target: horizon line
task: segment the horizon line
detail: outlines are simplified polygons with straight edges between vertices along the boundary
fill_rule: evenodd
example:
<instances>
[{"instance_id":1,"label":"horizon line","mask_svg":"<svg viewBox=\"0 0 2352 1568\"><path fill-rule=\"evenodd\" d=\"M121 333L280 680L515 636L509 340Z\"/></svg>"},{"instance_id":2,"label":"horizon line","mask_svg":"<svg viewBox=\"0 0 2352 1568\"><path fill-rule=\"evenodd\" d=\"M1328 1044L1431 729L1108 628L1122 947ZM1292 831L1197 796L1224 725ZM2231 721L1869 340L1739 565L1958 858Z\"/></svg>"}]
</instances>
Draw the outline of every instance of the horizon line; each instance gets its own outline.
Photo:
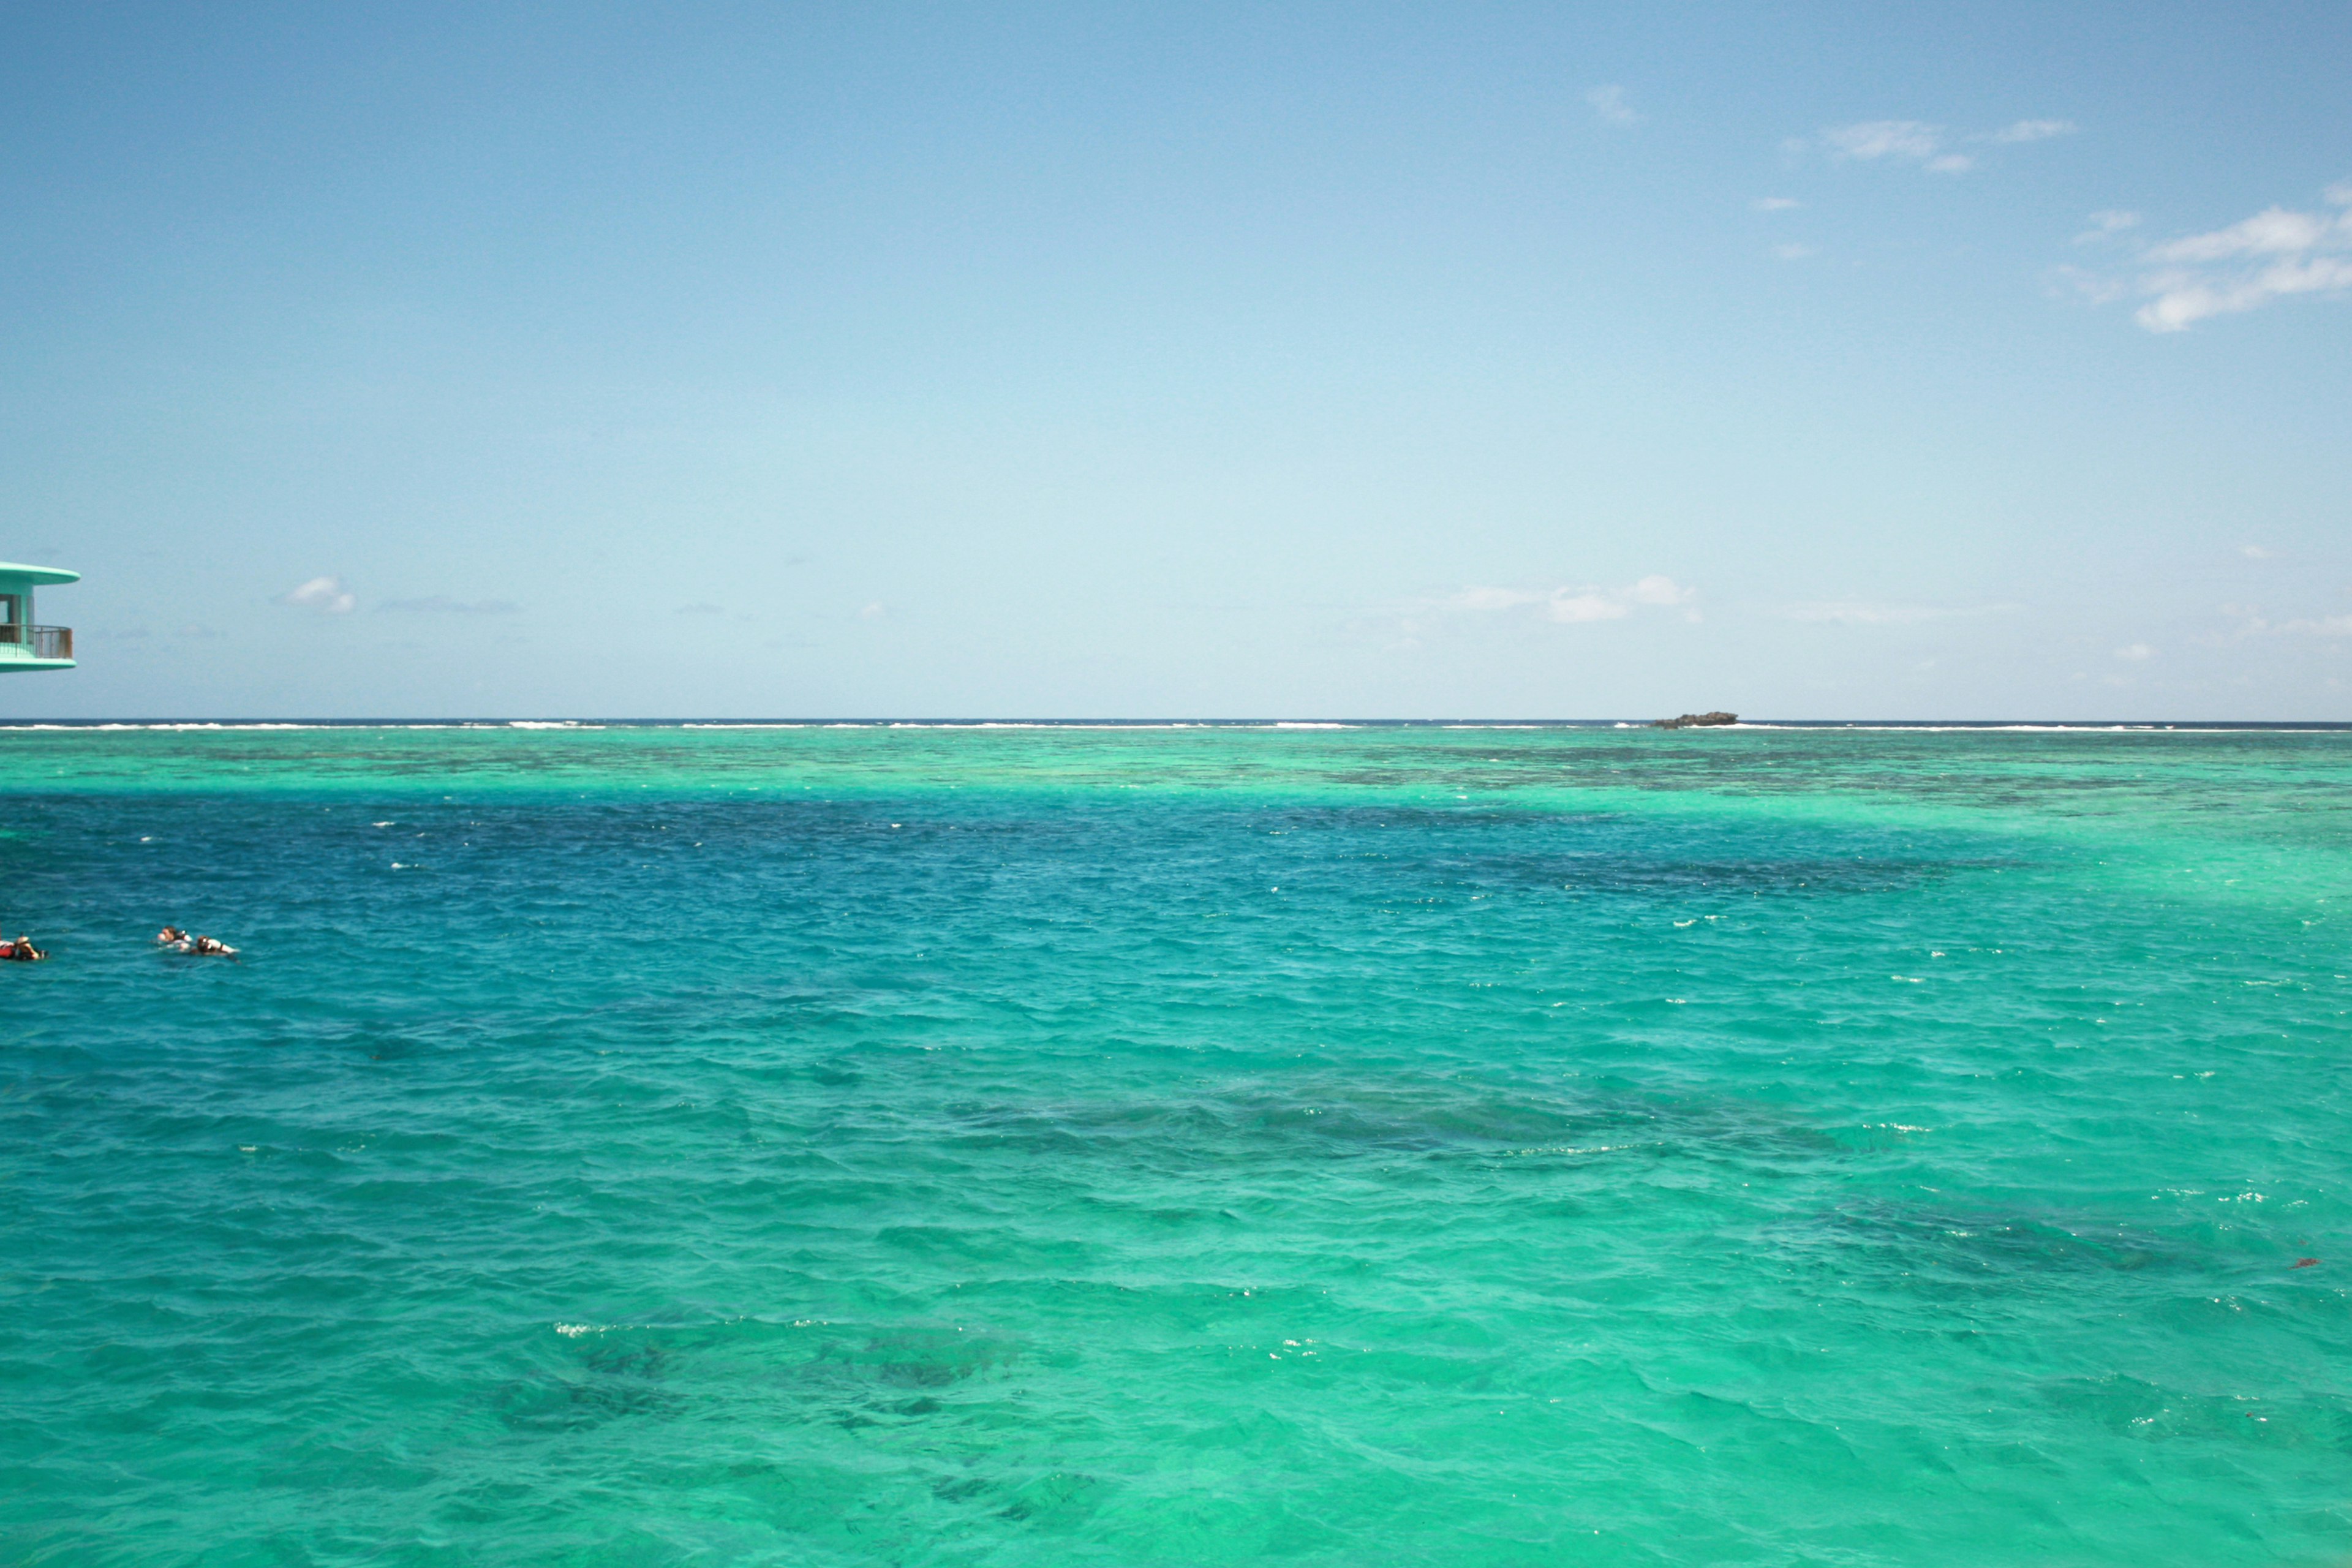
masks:
<instances>
[{"instance_id":1,"label":"horizon line","mask_svg":"<svg viewBox=\"0 0 2352 1568\"><path fill-rule=\"evenodd\" d=\"M287 715L135 716L0 719L0 730L121 728L285 727L335 728L480 727L579 727L666 728L706 726L803 728L1664 728L1664 721L1631 718L1439 717L1395 718L1324 717L1156 717L856 715L853 716L609 715L474 714L403 717ZM2009 718L1760 718L1675 730L1873 729L2044 729L2123 731L2352 731L2352 720L2137 719L2013 717Z\"/></svg>"}]
</instances>

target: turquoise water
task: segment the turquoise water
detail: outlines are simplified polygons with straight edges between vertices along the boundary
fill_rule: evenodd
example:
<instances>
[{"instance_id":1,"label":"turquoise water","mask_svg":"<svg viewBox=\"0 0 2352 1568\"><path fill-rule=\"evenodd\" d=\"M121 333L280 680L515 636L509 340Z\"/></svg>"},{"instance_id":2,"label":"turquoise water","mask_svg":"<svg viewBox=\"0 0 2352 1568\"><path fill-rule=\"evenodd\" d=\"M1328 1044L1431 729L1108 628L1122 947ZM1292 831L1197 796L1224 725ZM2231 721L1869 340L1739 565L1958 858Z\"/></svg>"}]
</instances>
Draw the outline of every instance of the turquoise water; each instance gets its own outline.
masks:
<instances>
[{"instance_id":1,"label":"turquoise water","mask_svg":"<svg viewBox=\"0 0 2352 1568\"><path fill-rule=\"evenodd\" d=\"M2352 1558L2352 734L1355 730L618 729L0 731L0 923L47 942L52 963L0 969L0 1561L32 1563L2340 1564ZM167 919L240 944L236 963L162 956L146 940Z\"/></svg>"}]
</instances>

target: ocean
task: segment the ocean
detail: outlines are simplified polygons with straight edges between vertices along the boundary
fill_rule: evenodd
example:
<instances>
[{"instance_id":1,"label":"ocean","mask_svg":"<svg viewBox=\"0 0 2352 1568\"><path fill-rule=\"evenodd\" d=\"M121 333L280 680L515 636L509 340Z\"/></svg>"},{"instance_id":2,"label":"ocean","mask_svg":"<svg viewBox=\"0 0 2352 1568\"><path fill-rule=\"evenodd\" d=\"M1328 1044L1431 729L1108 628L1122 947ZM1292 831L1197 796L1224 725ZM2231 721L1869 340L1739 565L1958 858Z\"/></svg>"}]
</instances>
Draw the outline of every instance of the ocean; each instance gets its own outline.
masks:
<instances>
[{"instance_id":1,"label":"ocean","mask_svg":"<svg viewBox=\"0 0 2352 1568\"><path fill-rule=\"evenodd\" d=\"M52 952L0 977L0 1562L30 1564L1333 1564L2340 1565L2352 1558L2352 732L2323 731L807 726L18 728L0 732L0 923ZM233 961L158 952L167 921L236 944Z\"/></svg>"}]
</instances>

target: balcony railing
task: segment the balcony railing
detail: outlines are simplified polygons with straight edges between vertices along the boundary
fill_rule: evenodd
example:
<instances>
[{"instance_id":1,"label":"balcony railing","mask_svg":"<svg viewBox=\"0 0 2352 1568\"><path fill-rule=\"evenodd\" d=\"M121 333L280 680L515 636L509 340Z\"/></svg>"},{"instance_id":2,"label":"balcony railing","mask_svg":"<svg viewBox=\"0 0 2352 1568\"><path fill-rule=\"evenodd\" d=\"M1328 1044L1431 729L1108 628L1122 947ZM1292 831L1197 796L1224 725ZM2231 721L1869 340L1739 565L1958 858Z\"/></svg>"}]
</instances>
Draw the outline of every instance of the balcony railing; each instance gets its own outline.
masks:
<instances>
[{"instance_id":1,"label":"balcony railing","mask_svg":"<svg viewBox=\"0 0 2352 1568\"><path fill-rule=\"evenodd\" d=\"M69 660L73 658L71 628L28 625L18 623L0 623L0 645L14 645L27 647L26 657L37 659Z\"/></svg>"}]
</instances>

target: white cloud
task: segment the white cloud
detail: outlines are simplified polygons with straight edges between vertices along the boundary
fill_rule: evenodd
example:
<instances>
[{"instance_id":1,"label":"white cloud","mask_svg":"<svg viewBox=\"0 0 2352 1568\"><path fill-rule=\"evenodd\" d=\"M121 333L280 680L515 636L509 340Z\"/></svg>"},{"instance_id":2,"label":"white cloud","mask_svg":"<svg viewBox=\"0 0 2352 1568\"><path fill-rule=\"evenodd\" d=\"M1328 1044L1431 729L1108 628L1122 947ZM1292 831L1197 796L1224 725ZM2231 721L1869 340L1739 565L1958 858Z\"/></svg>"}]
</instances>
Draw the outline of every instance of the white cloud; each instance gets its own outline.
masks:
<instances>
[{"instance_id":1,"label":"white cloud","mask_svg":"<svg viewBox=\"0 0 2352 1568\"><path fill-rule=\"evenodd\" d=\"M1787 243L1771 247L1771 254L1778 258L1786 261L1804 259L1815 254L1813 247L1800 243Z\"/></svg>"},{"instance_id":2,"label":"white cloud","mask_svg":"<svg viewBox=\"0 0 2352 1568\"><path fill-rule=\"evenodd\" d=\"M2294 254L2308 250L2326 240L2337 223L2325 215L2294 212L2273 206L2227 228L2159 244L2145 251L2146 259L2160 262L2196 262L2220 260L2242 256Z\"/></svg>"},{"instance_id":3,"label":"white cloud","mask_svg":"<svg viewBox=\"0 0 2352 1568\"><path fill-rule=\"evenodd\" d=\"M2219 607L2223 615L2245 617L2238 631L2238 636L2277 635L2334 637L2352 637L2352 614L2310 617L2296 617L2275 622L2267 618L2256 606L2225 603Z\"/></svg>"},{"instance_id":4,"label":"white cloud","mask_svg":"<svg viewBox=\"0 0 2352 1568\"><path fill-rule=\"evenodd\" d=\"M1765 197L1757 199L1750 204L1753 210L1760 212L1775 212L1799 209L1804 205L1796 199L1782 197Z\"/></svg>"},{"instance_id":5,"label":"white cloud","mask_svg":"<svg viewBox=\"0 0 2352 1568\"><path fill-rule=\"evenodd\" d=\"M2300 617L2276 623L2265 623L2257 616L2250 630L2293 636L2311 636L2333 638L2352 637L2352 614L2316 617Z\"/></svg>"},{"instance_id":6,"label":"white cloud","mask_svg":"<svg viewBox=\"0 0 2352 1568\"><path fill-rule=\"evenodd\" d=\"M1653 574L1640 579L1627 594L1634 603L1654 605L1678 605L1691 603L1696 597L1696 590L1676 584L1671 577L1661 574Z\"/></svg>"},{"instance_id":7,"label":"white cloud","mask_svg":"<svg viewBox=\"0 0 2352 1568\"><path fill-rule=\"evenodd\" d=\"M2139 279L2137 291L2148 298L2134 317L2147 331L2176 332L2209 317L2248 311L2278 299L2352 289L2352 209L2336 214L2294 211L2273 206L2226 227L2162 242L2143 250L2142 259L2153 268ZM2329 203L2347 206L2340 185L2327 192Z\"/></svg>"},{"instance_id":8,"label":"white cloud","mask_svg":"<svg viewBox=\"0 0 2352 1568\"><path fill-rule=\"evenodd\" d=\"M1505 610L1539 602L1546 596L1542 594L1521 590L1487 586L1466 588L1444 601L1445 608L1473 612L1483 612Z\"/></svg>"},{"instance_id":9,"label":"white cloud","mask_svg":"<svg viewBox=\"0 0 2352 1568\"><path fill-rule=\"evenodd\" d=\"M1876 603L1858 601L1826 601L1791 605L1780 611L1784 617L1802 622L1863 626L1910 625L1932 621L2003 613L2018 608L2007 604L1969 606L1943 606L1900 603Z\"/></svg>"},{"instance_id":10,"label":"white cloud","mask_svg":"<svg viewBox=\"0 0 2352 1568\"><path fill-rule=\"evenodd\" d=\"M1944 143L1942 128L1915 121L1877 121L1826 129L1821 132L1822 141L1840 158L1869 161L1889 156L1924 160L1936 154Z\"/></svg>"},{"instance_id":11,"label":"white cloud","mask_svg":"<svg viewBox=\"0 0 2352 1568\"><path fill-rule=\"evenodd\" d=\"M2133 291L2129 284L2113 278L2071 266L2062 265L2054 269L2054 279L2070 288L2091 304L2106 304L2127 296Z\"/></svg>"},{"instance_id":12,"label":"white cloud","mask_svg":"<svg viewBox=\"0 0 2352 1568\"><path fill-rule=\"evenodd\" d=\"M2087 220L2090 226L2074 237L2074 243L2079 245L2096 243L2137 226L2142 221L2140 213L2124 210L2108 209L2089 214Z\"/></svg>"},{"instance_id":13,"label":"white cloud","mask_svg":"<svg viewBox=\"0 0 2352 1568\"><path fill-rule=\"evenodd\" d=\"M2032 142L2074 132L2078 128L2073 121L2053 119L2020 120L2000 130L1989 134L1981 139L1996 143L2011 144Z\"/></svg>"},{"instance_id":14,"label":"white cloud","mask_svg":"<svg viewBox=\"0 0 2352 1568\"><path fill-rule=\"evenodd\" d=\"M2250 559L2258 560L2266 560L2272 558L2272 552L2263 546L2256 544L2248 544L2242 547L2242 553Z\"/></svg>"},{"instance_id":15,"label":"white cloud","mask_svg":"<svg viewBox=\"0 0 2352 1568\"><path fill-rule=\"evenodd\" d=\"M1439 608L1463 613L1492 613L1535 607L1545 619L1562 624L1580 624L1629 618L1637 609L1683 607L1685 619L1697 619L1696 591L1664 574L1651 574L1624 588L1610 590L1586 585L1532 590L1495 586L1474 586L1456 592L1439 602Z\"/></svg>"},{"instance_id":16,"label":"white cloud","mask_svg":"<svg viewBox=\"0 0 2352 1568\"><path fill-rule=\"evenodd\" d=\"M1622 601L1592 591L1570 595L1562 590L1551 597L1546 607L1547 617L1556 622L1571 624L1625 618L1632 613L1631 606Z\"/></svg>"},{"instance_id":17,"label":"white cloud","mask_svg":"<svg viewBox=\"0 0 2352 1568\"><path fill-rule=\"evenodd\" d=\"M2144 661L2152 658L2156 650L2147 643L2135 643L2114 649L2116 658L2130 661Z\"/></svg>"},{"instance_id":18,"label":"white cloud","mask_svg":"<svg viewBox=\"0 0 2352 1568\"><path fill-rule=\"evenodd\" d=\"M1601 121L1611 125L1627 126L1640 122L1643 118L1628 102L1625 89L1621 85L1606 84L1591 89L1585 95L1585 100Z\"/></svg>"},{"instance_id":19,"label":"white cloud","mask_svg":"<svg viewBox=\"0 0 2352 1568\"><path fill-rule=\"evenodd\" d=\"M2352 259L2319 256L2301 262L2283 261L2270 265L2252 276L2216 283L2185 273L2160 274L2149 279L2149 289L2157 297L2135 313L2135 320L2150 331L2174 332L2211 316L2248 311L2276 299L2305 293L2331 292L2352 289Z\"/></svg>"},{"instance_id":20,"label":"white cloud","mask_svg":"<svg viewBox=\"0 0 2352 1568\"><path fill-rule=\"evenodd\" d=\"M284 605L311 608L329 614L349 614L356 605L355 596L345 590L340 577L329 575L313 578L278 596L278 602Z\"/></svg>"},{"instance_id":21,"label":"white cloud","mask_svg":"<svg viewBox=\"0 0 2352 1568\"><path fill-rule=\"evenodd\" d=\"M1840 161L1907 161L1933 173L1961 174L1977 166L1975 156L1950 149L1955 138L1939 125L1912 120L1885 120L1826 128L1819 133L1818 142ZM2021 144L2065 134L2076 129L2071 121L2046 119L2021 120L2000 130L1957 138L1961 142L1982 144ZM1805 142L1784 143L1792 151L1802 151Z\"/></svg>"},{"instance_id":22,"label":"white cloud","mask_svg":"<svg viewBox=\"0 0 2352 1568\"><path fill-rule=\"evenodd\" d=\"M862 618L872 619L881 618L888 614L887 605L880 601L867 603L858 613Z\"/></svg>"}]
</instances>

